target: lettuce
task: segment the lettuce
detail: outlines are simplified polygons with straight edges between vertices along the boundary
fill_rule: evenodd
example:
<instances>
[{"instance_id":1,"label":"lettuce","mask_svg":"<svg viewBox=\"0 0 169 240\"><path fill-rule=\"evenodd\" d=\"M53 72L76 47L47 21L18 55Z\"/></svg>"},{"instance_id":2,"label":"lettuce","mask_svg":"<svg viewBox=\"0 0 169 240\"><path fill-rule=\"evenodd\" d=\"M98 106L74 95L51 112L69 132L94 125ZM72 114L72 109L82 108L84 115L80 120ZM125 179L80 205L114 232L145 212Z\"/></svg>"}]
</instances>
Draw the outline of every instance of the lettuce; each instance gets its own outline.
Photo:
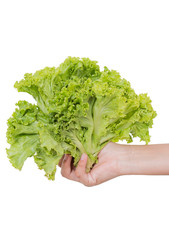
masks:
<instances>
[{"instance_id":1,"label":"lettuce","mask_svg":"<svg viewBox=\"0 0 169 240\"><path fill-rule=\"evenodd\" d=\"M131 87L129 82L121 77L119 73L106 67L101 71L99 66L96 61L92 61L87 58L81 58L69 57L57 68L53 67L51 68L47 67L32 74L25 74L23 79L14 85L19 92L26 92L32 95L37 104L31 104L26 101L18 101L16 110L8 121L7 140L11 146L7 151L8 158L14 167L21 170L25 160L29 157L34 156L35 161L39 168L44 170L48 179L55 179L56 166L61 158L65 153L73 155L74 164L76 167L82 153L87 153L89 157L87 164L86 171L90 171L92 167L97 161L97 155L102 148L110 141L117 142L124 139L128 143L132 142L134 137L138 137L147 144L150 142L149 128L153 126L153 120L156 114L152 107L150 98L145 94L137 95Z\"/></svg>"}]
</instances>

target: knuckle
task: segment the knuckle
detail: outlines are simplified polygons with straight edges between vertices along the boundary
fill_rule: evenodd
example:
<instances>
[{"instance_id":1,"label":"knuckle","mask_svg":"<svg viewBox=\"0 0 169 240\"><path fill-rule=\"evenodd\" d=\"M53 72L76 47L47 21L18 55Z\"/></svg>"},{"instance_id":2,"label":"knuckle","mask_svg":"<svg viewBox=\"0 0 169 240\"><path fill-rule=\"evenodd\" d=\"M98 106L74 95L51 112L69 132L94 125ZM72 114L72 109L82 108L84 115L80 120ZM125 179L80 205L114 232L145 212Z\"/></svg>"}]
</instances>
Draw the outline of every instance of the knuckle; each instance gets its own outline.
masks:
<instances>
[{"instance_id":1,"label":"knuckle","mask_svg":"<svg viewBox=\"0 0 169 240\"><path fill-rule=\"evenodd\" d=\"M66 177L66 175L65 171L62 170L61 173L62 177Z\"/></svg>"},{"instance_id":2,"label":"knuckle","mask_svg":"<svg viewBox=\"0 0 169 240\"><path fill-rule=\"evenodd\" d=\"M84 183L85 186L90 187L95 186L99 183L97 183L97 179L96 179L92 177L91 177L87 179L86 179Z\"/></svg>"},{"instance_id":3,"label":"knuckle","mask_svg":"<svg viewBox=\"0 0 169 240\"><path fill-rule=\"evenodd\" d=\"M75 173L76 177L81 178L81 174L80 171L76 170Z\"/></svg>"},{"instance_id":4,"label":"knuckle","mask_svg":"<svg viewBox=\"0 0 169 240\"><path fill-rule=\"evenodd\" d=\"M89 183L88 181L83 183L86 187L90 187L94 186L94 184L90 182Z\"/></svg>"}]
</instances>

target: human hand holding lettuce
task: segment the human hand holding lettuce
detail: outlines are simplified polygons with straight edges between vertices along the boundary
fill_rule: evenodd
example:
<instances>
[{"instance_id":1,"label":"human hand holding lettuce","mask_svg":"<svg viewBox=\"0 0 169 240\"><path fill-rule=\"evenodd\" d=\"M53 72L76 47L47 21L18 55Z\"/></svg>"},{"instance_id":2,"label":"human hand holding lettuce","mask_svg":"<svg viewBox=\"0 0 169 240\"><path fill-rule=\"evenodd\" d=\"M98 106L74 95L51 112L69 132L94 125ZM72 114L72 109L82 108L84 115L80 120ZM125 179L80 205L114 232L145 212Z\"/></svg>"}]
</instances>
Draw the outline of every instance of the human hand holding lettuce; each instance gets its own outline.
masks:
<instances>
[{"instance_id":1,"label":"human hand holding lettuce","mask_svg":"<svg viewBox=\"0 0 169 240\"><path fill-rule=\"evenodd\" d=\"M117 142L120 140L125 140L129 143L133 141L133 137L138 137L147 144L150 141L149 130L153 123L153 118L157 115L152 107L150 98L145 94L137 95L131 87L129 82L121 78L117 71L109 70L106 66L102 72L97 63L86 58L81 59L68 57L58 68L51 68L47 67L33 74L25 74L24 79L14 84L19 92L26 92L32 95L37 104L31 104L26 101L18 101L16 110L8 121L7 140L11 146L7 151L8 156L13 166L20 170L22 169L25 160L29 157L33 156L39 168L44 170L46 176L50 179L54 180L57 165L64 154L70 154L73 158L73 165L77 168L80 157L85 152L88 156L86 167L86 172L97 167L98 161L98 155L103 148L110 142Z\"/></svg>"},{"instance_id":2,"label":"human hand holding lettuce","mask_svg":"<svg viewBox=\"0 0 169 240\"><path fill-rule=\"evenodd\" d=\"M92 169L88 174L85 170L87 161L88 158L86 154L83 154L76 168L72 167L71 161L72 157L69 155L65 155L65 158L60 161L59 166L61 166L61 172L62 176L68 179L76 181L81 183L87 186L94 186L102 183L119 176L126 175L169 175L169 144L138 145L126 145L109 142L100 152L98 155L98 162Z\"/></svg>"}]
</instances>

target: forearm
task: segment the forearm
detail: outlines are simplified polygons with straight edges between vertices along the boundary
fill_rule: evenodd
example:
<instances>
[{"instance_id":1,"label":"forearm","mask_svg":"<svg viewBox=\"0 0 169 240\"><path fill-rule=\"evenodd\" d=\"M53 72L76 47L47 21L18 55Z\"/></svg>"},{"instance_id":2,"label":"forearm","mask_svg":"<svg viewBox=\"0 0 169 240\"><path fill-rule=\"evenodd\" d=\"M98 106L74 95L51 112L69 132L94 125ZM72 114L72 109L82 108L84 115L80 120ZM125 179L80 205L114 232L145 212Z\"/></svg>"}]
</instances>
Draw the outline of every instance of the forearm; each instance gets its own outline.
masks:
<instances>
[{"instance_id":1,"label":"forearm","mask_svg":"<svg viewBox=\"0 0 169 240\"><path fill-rule=\"evenodd\" d=\"M124 165L123 170L123 174L126 175L130 174L130 175L134 174L135 175L139 174L140 175L169 175L169 144L155 144L151 145L129 145L129 156L126 162L125 163L123 162Z\"/></svg>"}]
</instances>

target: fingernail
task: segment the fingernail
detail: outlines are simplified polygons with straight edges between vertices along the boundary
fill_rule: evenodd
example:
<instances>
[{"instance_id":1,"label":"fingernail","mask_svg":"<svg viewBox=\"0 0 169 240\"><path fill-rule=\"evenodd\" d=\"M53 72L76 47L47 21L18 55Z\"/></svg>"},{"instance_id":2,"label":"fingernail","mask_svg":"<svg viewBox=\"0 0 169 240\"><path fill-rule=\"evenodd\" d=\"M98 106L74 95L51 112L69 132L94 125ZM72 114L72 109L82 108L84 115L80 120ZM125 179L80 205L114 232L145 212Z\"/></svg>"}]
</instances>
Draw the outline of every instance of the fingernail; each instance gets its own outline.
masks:
<instances>
[{"instance_id":1,"label":"fingernail","mask_svg":"<svg viewBox=\"0 0 169 240\"><path fill-rule=\"evenodd\" d=\"M81 157L81 161L84 161L86 156L86 154L84 152Z\"/></svg>"},{"instance_id":2,"label":"fingernail","mask_svg":"<svg viewBox=\"0 0 169 240\"><path fill-rule=\"evenodd\" d=\"M68 157L67 153L66 155L65 153L63 160L64 161L66 161Z\"/></svg>"}]
</instances>

